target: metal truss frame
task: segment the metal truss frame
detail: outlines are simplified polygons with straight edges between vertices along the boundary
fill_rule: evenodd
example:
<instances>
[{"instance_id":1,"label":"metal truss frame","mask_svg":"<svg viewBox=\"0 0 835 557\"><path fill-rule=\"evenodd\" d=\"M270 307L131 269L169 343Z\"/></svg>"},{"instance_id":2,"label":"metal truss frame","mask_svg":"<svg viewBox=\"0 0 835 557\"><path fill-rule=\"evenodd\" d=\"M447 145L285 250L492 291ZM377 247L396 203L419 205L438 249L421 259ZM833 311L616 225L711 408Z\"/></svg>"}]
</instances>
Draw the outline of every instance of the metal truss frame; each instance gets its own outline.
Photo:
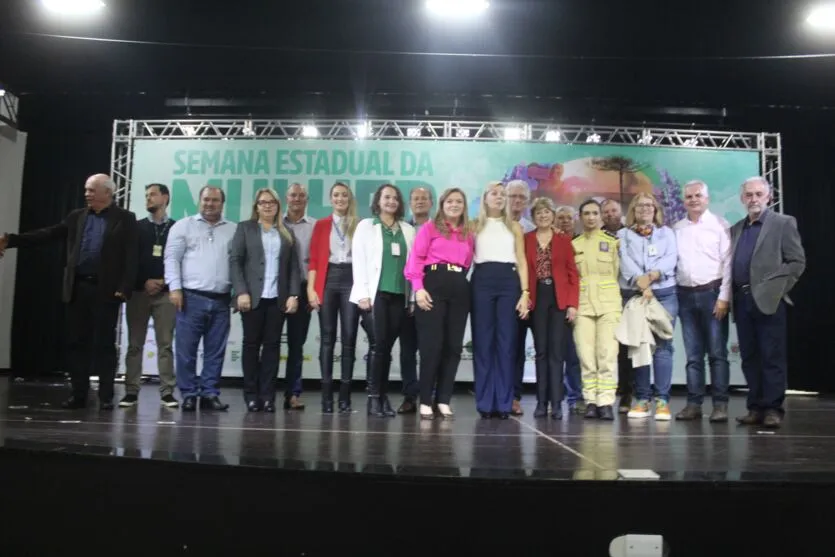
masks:
<instances>
[{"instance_id":1,"label":"metal truss frame","mask_svg":"<svg viewBox=\"0 0 835 557\"><path fill-rule=\"evenodd\" d=\"M0 86L0 122L8 125L18 130L18 119L19 101L18 97L9 91L1 88Z\"/></svg>"},{"instance_id":2,"label":"metal truss frame","mask_svg":"<svg viewBox=\"0 0 835 557\"><path fill-rule=\"evenodd\" d=\"M250 140L256 139L397 140L461 141L519 141L541 143L620 145L692 149L756 151L760 153L761 173L772 184L774 210L782 211L782 163L780 134L765 133L687 129L644 128L590 125L567 126L550 123L497 122L434 120L238 120L116 120L113 126L112 163L111 174L117 186L117 200L123 207L129 204L133 148L134 142L145 140L192 139Z\"/></svg>"}]
</instances>

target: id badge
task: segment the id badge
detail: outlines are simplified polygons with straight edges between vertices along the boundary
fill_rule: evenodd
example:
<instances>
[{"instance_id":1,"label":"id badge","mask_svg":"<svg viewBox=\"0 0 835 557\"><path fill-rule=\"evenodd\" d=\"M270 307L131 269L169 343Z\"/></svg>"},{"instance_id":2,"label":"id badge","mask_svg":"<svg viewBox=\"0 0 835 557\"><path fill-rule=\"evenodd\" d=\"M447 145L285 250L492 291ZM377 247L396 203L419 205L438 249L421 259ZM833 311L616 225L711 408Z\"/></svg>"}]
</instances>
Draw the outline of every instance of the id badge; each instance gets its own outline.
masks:
<instances>
[{"instance_id":1,"label":"id badge","mask_svg":"<svg viewBox=\"0 0 835 557\"><path fill-rule=\"evenodd\" d=\"M153 246L152 255L154 257L162 257L163 255L163 246L161 245L155 245Z\"/></svg>"},{"instance_id":2,"label":"id badge","mask_svg":"<svg viewBox=\"0 0 835 557\"><path fill-rule=\"evenodd\" d=\"M599 242L599 251L602 252L608 252L609 250L609 243L604 241Z\"/></svg>"},{"instance_id":3,"label":"id badge","mask_svg":"<svg viewBox=\"0 0 835 557\"><path fill-rule=\"evenodd\" d=\"M658 254L658 250L656 246L657 245L651 244L649 245L648 246L648 255L651 256L657 256Z\"/></svg>"},{"instance_id":4,"label":"id badge","mask_svg":"<svg viewBox=\"0 0 835 557\"><path fill-rule=\"evenodd\" d=\"M396 242L395 242L391 244L391 252L392 256L399 257L401 254L400 244Z\"/></svg>"}]
</instances>

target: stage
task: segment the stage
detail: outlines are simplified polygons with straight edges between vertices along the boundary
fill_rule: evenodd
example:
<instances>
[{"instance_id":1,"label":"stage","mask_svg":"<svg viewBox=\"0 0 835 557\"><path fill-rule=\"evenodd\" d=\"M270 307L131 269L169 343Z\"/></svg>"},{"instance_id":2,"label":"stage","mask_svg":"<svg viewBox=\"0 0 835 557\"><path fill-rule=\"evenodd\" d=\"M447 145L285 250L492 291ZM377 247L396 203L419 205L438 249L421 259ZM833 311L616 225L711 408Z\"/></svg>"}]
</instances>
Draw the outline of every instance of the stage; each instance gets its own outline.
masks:
<instances>
[{"instance_id":1,"label":"stage","mask_svg":"<svg viewBox=\"0 0 835 557\"><path fill-rule=\"evenodd\" d=\"M73 411L58 408L67 391L62 383L13 383L2 377L0 387L0 438L6 501L37 494L42 513L55 504L47 497L78 503L91 520L112 520L111 533L127 534L138 510L147 506L142 523L155 531L164 515L193 521L217 504L216 526L267 520L263 513L276 513L276 537L287 527L295 531L287 549L308 553L327 547L362 548L362 555L421 552L417 534L426 520L461 529L457 540L474 551L477 546L521 548L572 548L572 554L605 555L609 539L624 533L663 534L677 557L717 547L714 536L737 530L735 538L718 546L731 548L748 529L748 516L770 534L770 540L745 541L740 548L771 550L813 541L792 539L795 519L814 537L813 523L824 520L814 507L831 499L835 477L835 401L809 397L790 397L787 418L780 430L738 426L732 418L745 412L744 394L731 399L729 423L632 420L620 415L613 424L566 414L562 421L532 418L534 395L523 399L524 416L507 420L481 419L466 388L453 398L454 419L426 421L414 414L388 419L366 416L363 385L356 386L353 415L321 414L318 391L304 393L305 411L246 413L239 387L225 386L221 399L231 404L229 411L185 413L160 406L157 385L144 385L138 407L102 412L95 407ZM212 545L203 535L172 524L158 539L159 547ZM516 523L521 530L493 540L466 540L468 536L497 535L471 529L482 513L498 529ZM410 540L404 549L362 546L368 530L388 525L377 537ZM272 547L262 538L236 540L234 532L204 532L240 548ZM331 523L328 528L357 530L343 541L314 534L321 520ZM542 539L529 530L541 522L555 529L555 540ZM672 403L674 413L685 403L680 395ZM593 524L596 539L582 538ZM399 404L401 395L392 393L392 404ZM40 539L45 548L58 539ZM311 538L298 533L308 527ZM682 537L690 530L697 539ZM63 523L73 517L59 514Z\"/></svg>"}]
</instances>

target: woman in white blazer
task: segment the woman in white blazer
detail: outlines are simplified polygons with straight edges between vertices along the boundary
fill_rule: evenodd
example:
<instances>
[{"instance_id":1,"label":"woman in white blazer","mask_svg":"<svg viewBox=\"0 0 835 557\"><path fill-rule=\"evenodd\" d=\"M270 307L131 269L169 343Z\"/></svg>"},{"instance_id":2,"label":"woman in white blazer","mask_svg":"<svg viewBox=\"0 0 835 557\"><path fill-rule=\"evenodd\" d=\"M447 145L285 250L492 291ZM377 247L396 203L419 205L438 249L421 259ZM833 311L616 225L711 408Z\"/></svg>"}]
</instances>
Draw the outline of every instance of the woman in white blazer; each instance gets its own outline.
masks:
<instances>
[{"instance_id":1,"label":"woman in white blazer","mask_svg":"<svg viewBox=\"0 0 835 557\"><path fill-rule=\"evenodd\" d=\"M376 344L371 365L367 411L369 415L381 417L392 417L396 415L386 395L391 365L393 345L400 335L409 311L413 311L412 296L410 286L404 275L404 267L415 236L415 229L404 220L405 209L402 194L396 186L384 183L375 193L371 205L372 218L365 219L358 224L352 240L353 267L353 287L349 299L363 311L371 311Z\"/></svg>"}]
</instances>

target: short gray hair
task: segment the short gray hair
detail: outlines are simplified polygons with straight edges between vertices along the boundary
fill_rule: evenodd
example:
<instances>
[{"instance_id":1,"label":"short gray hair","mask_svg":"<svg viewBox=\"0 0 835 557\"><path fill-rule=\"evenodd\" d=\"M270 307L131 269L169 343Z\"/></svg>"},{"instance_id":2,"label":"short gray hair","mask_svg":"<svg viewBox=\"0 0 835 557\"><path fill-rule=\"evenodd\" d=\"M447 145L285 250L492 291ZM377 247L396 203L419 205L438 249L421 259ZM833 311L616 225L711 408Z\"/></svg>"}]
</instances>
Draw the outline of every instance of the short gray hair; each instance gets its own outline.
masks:
<instances>
[{"instance_id":1,"label":"short gray hair","mask_svg":"<svg viewBox=\"0 0 835 557\"><path fill-rule=\"evenodd\" d=\"M709 190L707 185L704 181L696 179L697 180L692 180L684 184L681 191L684 193L688 187L696 186L700 186L706 197L709 197Z\"/></svg>"},{"instance_id":2,"label":"short gray hair","mask_svg":"<svg viewBox=\"0 0 835 557\"><path fill-rule=\"evenodd\" d=\"M623 208L622 204L618 201L614 199L609 198L605 198L600 204L601 209L603 209L606 205L613 204L617 205L622 213L623 213Z\"/></svg>"},{"instance_id":3,"label":"short gray hair","mask_svg":"<svg viewBox=\"0 0 835 557\"><path fill-rule=\"evenodd\" d=\"M740 188L740 192L743 193L746 185L750 183L758 182L765 186L769 194L773 193L773 189L771 184L765 177L761 176L755 176L747 179L741 184Z\"/></svg>"},{"instance_id":4,"label":"short gray hair","mask_svg":"<svg viewBox=\"0 0 835 557\"><path fill-rule=\"evenodd\" d=\"M565 205L564 205L557 207L555 213L558 215L562 213L566 213L570 214L573 219L576 215L576 211L574 207Z\"/></svg>"},{"instance_id":5,"label":"short gray hair","mask_svg":"<svg viewBox=\"0 0 835 557\"><path fill-rule=\"evenodd\" d=\"M513 189L519 188L523 188L525 192L527 200L531 199L530 198L530 188L527 182L520 179L515 179L517 180L512 180L507 183L505 187L506 191Z\"/></svg>"}]
</instances>

